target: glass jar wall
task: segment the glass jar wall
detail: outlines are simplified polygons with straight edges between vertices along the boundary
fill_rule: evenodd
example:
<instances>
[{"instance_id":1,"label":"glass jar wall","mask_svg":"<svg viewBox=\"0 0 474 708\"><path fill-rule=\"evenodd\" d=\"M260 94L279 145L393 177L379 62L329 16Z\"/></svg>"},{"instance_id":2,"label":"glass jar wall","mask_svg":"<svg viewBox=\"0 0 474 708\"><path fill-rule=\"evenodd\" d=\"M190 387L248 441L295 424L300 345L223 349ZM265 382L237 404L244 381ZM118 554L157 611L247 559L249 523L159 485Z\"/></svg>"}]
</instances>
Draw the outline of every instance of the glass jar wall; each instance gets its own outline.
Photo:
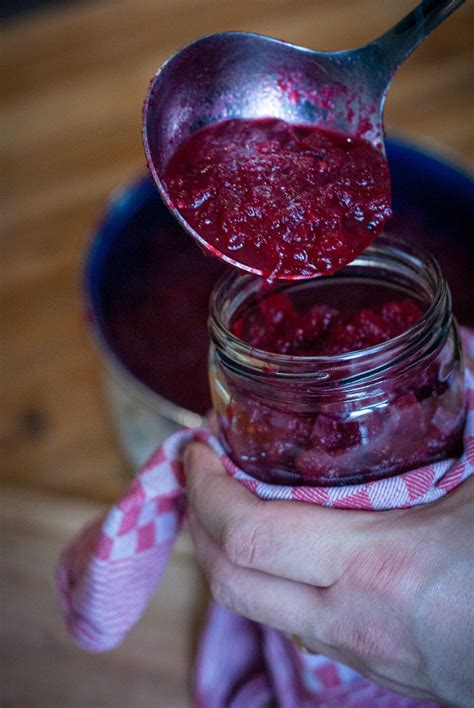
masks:
<instances>
[{"instance_id":1,"label":"glass jar wall","mask_svg":"<svg viewBox=\"0 0 474 708\"><path fill-rule=\"evenodd\" d=\"M452 317L450 292L436 262L424 251L384 236L353 262L334 275L305 281L276 283L269 291L256 276L230 273L218 283L211 299L210 382L214 408L217 414L221 439L235 463L254 477L276 484L333 485L361 482L394 475L415 467L460 453L465 414L461 352L456 324ZM270 352L235 335L237 319L244 322L246 315L275 294L285 297L295 312L308 313L315 304L343 314L346 319L357 312L379 312L386 302L411 302L419 309L419 319L399 335L367 348L328 354L308 355L281 353L285 347Z\"/></svg>"}]
</instances>

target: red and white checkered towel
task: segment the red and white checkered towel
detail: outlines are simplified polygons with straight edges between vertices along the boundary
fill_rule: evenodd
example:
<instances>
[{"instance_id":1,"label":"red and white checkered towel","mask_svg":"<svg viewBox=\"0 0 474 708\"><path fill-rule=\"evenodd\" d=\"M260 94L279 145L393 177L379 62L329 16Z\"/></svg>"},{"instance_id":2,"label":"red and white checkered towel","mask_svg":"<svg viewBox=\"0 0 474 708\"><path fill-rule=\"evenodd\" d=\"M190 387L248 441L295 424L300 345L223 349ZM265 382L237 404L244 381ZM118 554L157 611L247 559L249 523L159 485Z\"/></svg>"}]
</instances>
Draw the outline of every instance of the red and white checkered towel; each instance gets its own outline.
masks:
<instances>
[{"instance_id":1,"label":"red and white checkered towel","mask_svg":"<svg viewBox=\"0 0 474 708\"><path fill-rule=\"evenodd\" d=\"M97 652L108 650L118 645L141 615L165 570L185 513L185 479L181 460L184 448L192 440L199 440L210 446L222 460L228 472L259 497L266 500L287 499L338 508L356 508L376 511L425 504L441 498L474 473L474 372L466 370L467 417L464 438L464 453L459 460L446 460L387 479L362 484L333 488L276 486L260 482L240 470L226 455L218 439L205 429L183 430L174 434L157 450L134 480L126 493L106 515L84 530L62 554L56 573L56 584L68 628L76 643L88 651ZM349 668L320 656L303 654L279 633L214 606L211 610L199 653L195 678L195 704L209 708L253 708L274 700L282 707L309 706L421 706L420 702L402 697L378 687ZM474 344L473 334L464 341L471 357Z\"/></svg>"}]
</instances>

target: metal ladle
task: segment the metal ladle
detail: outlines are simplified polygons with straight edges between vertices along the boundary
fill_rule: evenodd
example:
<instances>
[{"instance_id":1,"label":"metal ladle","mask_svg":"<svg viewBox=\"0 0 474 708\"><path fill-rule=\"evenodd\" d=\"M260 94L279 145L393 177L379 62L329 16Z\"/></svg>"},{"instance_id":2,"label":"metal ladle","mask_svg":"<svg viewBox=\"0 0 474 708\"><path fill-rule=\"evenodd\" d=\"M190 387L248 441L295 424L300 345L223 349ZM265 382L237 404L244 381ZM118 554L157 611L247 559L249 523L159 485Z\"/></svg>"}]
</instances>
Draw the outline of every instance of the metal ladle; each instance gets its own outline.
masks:
<instances>
[{"instance_id":1,"label":"metal ladle","mask_svg":"<svg viewBox=\"0 0 474 708\"><path fill-rule=\"evenodd\" d=\"M165 169L171 156L183 140L204 126L230 118L253 119L267 117L279 118L291 123L305 123L365 139L384 150L383 108L390 83L398 67L435 28L462 4L465 0L424 0L415 9L379 38L360 48L329 53L315 51L261 35L241 32L222 32L202 37L179 50L164 63L151 81L144 105L143 118L143 140L148 165L162 198L183 228L200 244L228 263L259 275L260 271L240 263L213 248L187 222L172 204L164 177Z\"/></svg>"}]
</instances>

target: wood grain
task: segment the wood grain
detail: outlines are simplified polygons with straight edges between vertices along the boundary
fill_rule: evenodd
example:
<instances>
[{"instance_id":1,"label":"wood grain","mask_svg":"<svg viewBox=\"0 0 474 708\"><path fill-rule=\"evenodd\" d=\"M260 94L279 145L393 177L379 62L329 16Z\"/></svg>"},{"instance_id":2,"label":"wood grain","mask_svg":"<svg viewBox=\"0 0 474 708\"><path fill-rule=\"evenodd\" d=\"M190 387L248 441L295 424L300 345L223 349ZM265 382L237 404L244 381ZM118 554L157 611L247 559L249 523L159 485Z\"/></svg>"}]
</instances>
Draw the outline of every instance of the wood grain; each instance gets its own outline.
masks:
<instances>
[{"instance_id":1,"label":"wood grain","mask_svg":"<svg viewBox=\"0 0 474 708\"><path fill-rule=\"evenodd\" d=\"M85 248L110 192L146 169L140 139L141 105L150 76L171 52L196 36L220 30L237 29L261 32L321 50L341 49L361 44L381 33L415 5L414 0L213 0L112 0L101 2L68 3L5 25L0 42L2 74L1 132L3 212L0 245L1 369L0 470L3 481L11 486L6 498L7 528L5 536L7 621L3 627L2 647L7 654L8 679L5 706L63 708L98 706L179 706L189 704L189 673L195 625L202 607L202 584L187 541L176 555L159 596L122 648L111 654L92 658L71 646L61 625L51 587L51 572L60 547L88 517L116 498L129 481L128 469L117 448L101 392L99 365L83 320L80 281ZM389 130L449 154L456 162L474 164L472 53L474 6L469 2L426 41L396 75L387 103L386 120Z\"/></svg>"},{"instance_id":2,"label":"wood grain","mask_svg":"<svg viewBox=\"0 0 474 708\"><path fill-rule=\"evenodd\" d=\"M101 397L98 366L81 314L80 276L86 243L111 191L145 169L140 137L140 109L149 77L170 52L197 35L222 29L255 30L320 49L335 49L361 44L385 29L414 4L405 0L381 2L261 0L250 2L195 0L121 0L114 2L76 4L46 12L8 26L2 37L3 85L2 132L7 198L1 249L2 266L1 293L2 307L4 404L0 431L2 443L2 475L8 482L106 501L112 500L124 487L127 471L117 451ZM472 162L474 155L472 123L473 104L471 46L474 12L469 4L453 16L410 58L394 81L387 104L387 123L391 130L452 153L457 161Z\"/></svg>"},{"instance_id":3,"label":"wood grain","mask_svg":"<svg viewBox=\"0 0 474 708\"><path fill-rule=\"evenodd\" d=\"M413 6L413 2L326 0L259 0L252 2L197 0L119 0L115 2L69 4L7 26L2 39L3 88L2 129L7 201L3 220L1 298L2 311L4 404L0 427L2 478L13 483L110 502L124 487L128 473L118 453L101 396L98 365L81 314L80 278L85 246L110 192L145 169L139 131L141 105L149 77L169 53L195 36L222 29L255 30L320 49L337 49L360 44L377 35ZM472 162L474 155L472 120L473 105L471 44L474 16L472 5L466 5L435 32L402 68L393 83L386 112L389 129L449 152L459 161Z\"/></svg>"}]
</instances>

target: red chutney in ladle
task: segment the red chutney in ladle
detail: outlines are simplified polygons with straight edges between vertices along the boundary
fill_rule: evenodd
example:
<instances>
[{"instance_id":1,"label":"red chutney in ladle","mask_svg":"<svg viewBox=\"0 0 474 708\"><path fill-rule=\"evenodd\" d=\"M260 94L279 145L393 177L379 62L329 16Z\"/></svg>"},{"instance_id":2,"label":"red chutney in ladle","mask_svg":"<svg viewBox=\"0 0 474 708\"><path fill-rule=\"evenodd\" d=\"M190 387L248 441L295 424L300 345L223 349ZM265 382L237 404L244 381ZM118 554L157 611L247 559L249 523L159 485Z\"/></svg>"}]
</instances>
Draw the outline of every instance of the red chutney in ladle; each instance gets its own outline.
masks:
<instances>
[{"instance_id":1,"label":"red chutney in ladle","mask_svg":"<svg viewBox=\"0 0 474 708\"><path fill-rule=\"evenodd\" d=\"M173 155L167 167L164 180L173 205L214 254L233 264L272 279L276 278L297 279L332 273L351 261L362 252L381 230L387 218L391 217L390 181L388 165L384 154L367 141L328 131L309 125L291 125L279 119L266 118L255 120L232 119L209 125L190 136Z\"/></svg>"}]
</instances>

